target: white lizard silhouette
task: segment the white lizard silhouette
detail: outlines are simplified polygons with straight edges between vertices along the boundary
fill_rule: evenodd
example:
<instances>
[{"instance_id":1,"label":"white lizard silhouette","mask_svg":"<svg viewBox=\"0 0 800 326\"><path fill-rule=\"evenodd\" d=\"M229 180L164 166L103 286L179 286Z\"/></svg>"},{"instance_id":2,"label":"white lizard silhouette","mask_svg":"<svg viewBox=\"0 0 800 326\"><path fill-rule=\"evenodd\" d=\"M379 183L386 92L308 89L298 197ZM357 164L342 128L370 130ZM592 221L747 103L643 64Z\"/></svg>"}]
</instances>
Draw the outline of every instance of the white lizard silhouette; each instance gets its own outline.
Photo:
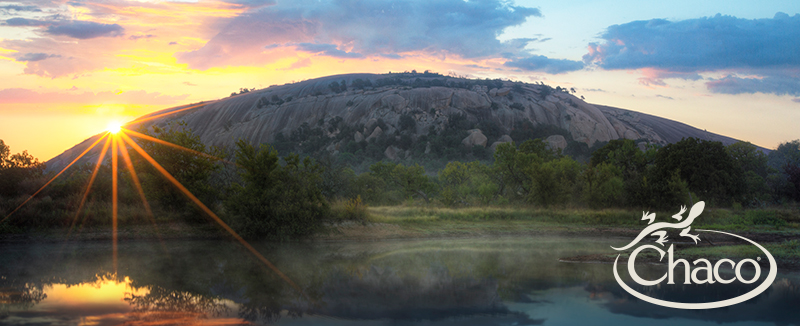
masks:
<instances>
[{"instance_id":1,"label":"white lizard silhouette","mask_svg":"<svg viewBox=\"0 0 800 326\"><path fill-rule=\"evenodd\" d=\"M687 218L679 223L672 223L662 222L651 224L655 218L655 214L644 213L642 220L649 220L648 226L638 234L636 238L626 246L620 248L612 247L612 249L619 251L628 249L635 245L644 238L649 235L660 237L656 242L663 246L666 239L666 231L660 230L666 228L683 229L680 234L680 236L692 238L696 244L700 240L698 235L689 234L691 228L690 226L694 219L701 214L705 206L705 202L701 201L692 206L692 207ZM682 220L682 215L686 210L687 207L683 206L680 212L672 216L674 218L679 221Z\"/></svg>"}]
</instances>

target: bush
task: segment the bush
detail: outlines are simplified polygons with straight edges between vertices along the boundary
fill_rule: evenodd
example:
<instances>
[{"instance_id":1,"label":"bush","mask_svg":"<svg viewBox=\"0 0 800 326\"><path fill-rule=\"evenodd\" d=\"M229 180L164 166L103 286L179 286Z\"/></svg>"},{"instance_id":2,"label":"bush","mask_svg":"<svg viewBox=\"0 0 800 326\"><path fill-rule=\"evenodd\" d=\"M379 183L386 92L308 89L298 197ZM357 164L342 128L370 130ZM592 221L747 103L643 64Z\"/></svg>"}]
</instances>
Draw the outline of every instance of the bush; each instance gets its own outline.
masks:
<instances>
[{"instance_id":1,"label":"bush","mask_svg":"<svg viewBox=\"0 0 800 326\"><path fill-rule=\"evenodd\" d=\"M230 214L231 226L242 236L248 238L264 238L276 240L282 240L311 235L322 228L322 219L329 213L329 207L320 189L321 167L307 158L301 161L298 155L290 154L284 158L285 166L279 166L277 151L263 144L258 149L241 139L237 144L237 163L241 168L240 176L243 182L234 184L231 190L232 195L226 203L226 207Z\"/></svg>"},{"instance_id":2,"label":"bush","mask_svg":"<svg viewBox=\"0 0 800 326\"><path fill-rule=\"evenodd\" d=\"M336 202L331 209L331 215L332 219L342 221L348 220L361 222L362 224L366 224L370 219L366 204L362 200L360 194L357 197Z\"/></svg>"}]
</instances>

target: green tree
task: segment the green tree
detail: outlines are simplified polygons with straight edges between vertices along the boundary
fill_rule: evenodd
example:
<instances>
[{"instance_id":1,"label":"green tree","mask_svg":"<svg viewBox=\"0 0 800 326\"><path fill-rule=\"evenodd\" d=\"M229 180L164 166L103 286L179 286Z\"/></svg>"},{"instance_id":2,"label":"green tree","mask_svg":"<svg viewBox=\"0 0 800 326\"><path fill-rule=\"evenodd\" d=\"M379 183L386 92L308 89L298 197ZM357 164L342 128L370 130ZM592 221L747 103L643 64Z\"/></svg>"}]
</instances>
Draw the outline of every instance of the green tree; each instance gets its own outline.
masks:
<instances>
[{"instance_id":1,"label":"green tree","mask_svg":"<svg viewBox=\"0 0 800 326\"><path fill-rule=\"evenodd\" d=\"M655 172L656 182L669 182L673 173L678 173L680 178L686 181L688 188L699 195L701 200L706 200L718 205L729 203L734 200L740 200L744 187L742 171L738 167L721 142L706 141L694 138L687 138L676 143L667 145L659 150L656 156L655 164L657 168Z\"/></svg>"},{"instance_id":2,"label":"green tree","mask_svg":"<svg viewBox=\"0 0 800 326\"><path fill-rule=\"evenodd\" d=\"M770 173L777 172L769 167L767 155L757 148L758 147L748 142L741 142L741 141L725 147L727 151L742 175L744 185L742 194L742 198L746 203L755 204L771 199L769 188L766 181Z\"/></svg>"},{"instance_id":3,"label":"green tree","mask_svg":"<svg viewBox=\"0 0 800 326\"><path fill-rule=\"evenodd\" d=\"M653 182L654 178L652 174L654 172L653 165L657 152L655 146L650 146L644 151L640 150L633 140L621 139L611 141L591 154L590 168L594 173L600 165L607 164L618 168L623 184L622 202L627 205L648 207L652 205L654 193ZM597 204L597 197L590 196L590 204ZM590 177L584 180L591 181ZM591 184L590 188L597 185Z\"/></svg>"},{"instance_id":4,"label":"green tree","mask_svg":"<svg viewBox=\"0 0 800 326\"><path fill-rule=\"evenodd\" d=\"M20 153L15 154L11 154L10 147L0 140L0 195L5 196L14 196L21 195L22 190L20 185L24 180L34 178L43 174L45 167L44 163L40 163L36 158L29 154L26 150Z\"/></svg>"},{"instance_id":5,"label":"green tree","mask_svg":"<svg viewBox=\"0 0 800 326\"><path fill-rule=\"evenodd\" d=\"M241 183L234 183L231 188L230 195L224 206L230 214L231 226L243 236L250 238L264 238L276 240L283 240L310 235L321 229L323 220L330 210L320 189L322 167L308 158L301 160L297 154L290 154L284 158L285 166L280 166L277 151L264 143L257 149L251 144L241 139L237 143L236 161L240 169Z\"/></svg>"},{"instance_id":6,"label":"green tree","mask_svg":"<svg viewBox=\"0 0 800 326\"><path fill-rule=\"evenodd\" d=\"M221 167L213 158L202 154L213 156L219 155L221 151L215 148L207 148L201 141L199 136L194 134L187 126L185 122L170 123L166 128L152 127L143 131L143 133L166 142L186 148L194 152L182 150L154 142L144 141L141 147L154 159L200 200L208 205L212 205L218 194L216 187L209 182L211 175ZM139 156L132 153L132 157L136 159L137 165L142 172L141 178L147 194L166 207L179 210L191 205L177 189Z\"/></svg>"},{"instance_id":7,"label":"green tree","mask_svg":"<svg viewBox=\"0 0 800 326\"><path fill-rule=\"evenodd\" d=\"M768 177L768 184L781 199L792 199L800 201L800 177L795 177L795 172L800 170L800 140L795 140L782 143L773 151L768 154L768 165L775 170L780 172L772 174Z\"/></svg>"},{"instance_id":8,"label":"green tree","mask_svg":"<svg viewBox=\"0 0 800 326\"><path fill-rule=\"evenodd\" d=\"M439 192L439 198L444 204L449 206L462 205L467 205L476 200L484 204L489 203L497 193L498 188L488 175L489 171L489 167L479 162L462 163L462 162L455 161L447 164L445 168L440 171L438 175L441 188Z\"/></svg>"},{"instance_id":9,"label":"green tree","mask_svg":"<svg viewBox=\"0 0 800 326\"><path fill-rule=\"evenodd\" d=\"M581 168L580 164L569 157L562 157L557 159L544 162L535 162L527 166L525 170L532 181L532 189L529 201L545 206L556 205L563 205L572 199L575 194L581 172Z\"/></svg>"},{"instance_id":10,"label":"green tree","mask_svg":"<svg viewBox=\"0 0 800 326\"><path fill-rule=\"evenodd\" d=\"M374 176L382 180L385 184L398 190L402 194L402 198L408 198L419 197L429 202L432 194L436 189L435 185L425 173L425 169L418 164L406 167L401 164L383 162L379 162L370 166L370 173Z\"/></svg>"},{"instance_id":11,"label":"green tree","mask_svg":"<svg viewBox=\"0 0 800 326\"><path fill-rule=\"evenodd\" d=\"M622 172L620 167L606 162L595 165L589 165L583 174L585 187L584 194L586 201L590 206L595 208L606 207L612 207L621 205L623 201L624 189L624 182L622 178Z\"/></svg>"},{"instance_id":12,"label":"green tree","mask_svg":"<svg viewBox=\"0 0 800 326\"><path fill-rule=\"evenodd\" d=\"M562 158L559 153L549 149L546 143L540 139L523 141L518 150L512 143L499 144L494 155L495 161L492 167L493 178L498 186L498 191L509 199L515 199L529 201L534 198L531 195L534 189L536 181L544 184L546 176L537 176L538 170L542 168L541 165ZM533 180L534 177L539 178L539 181ZM548 169L554 167L549 165Z\"/></svg>"}]
</instances>

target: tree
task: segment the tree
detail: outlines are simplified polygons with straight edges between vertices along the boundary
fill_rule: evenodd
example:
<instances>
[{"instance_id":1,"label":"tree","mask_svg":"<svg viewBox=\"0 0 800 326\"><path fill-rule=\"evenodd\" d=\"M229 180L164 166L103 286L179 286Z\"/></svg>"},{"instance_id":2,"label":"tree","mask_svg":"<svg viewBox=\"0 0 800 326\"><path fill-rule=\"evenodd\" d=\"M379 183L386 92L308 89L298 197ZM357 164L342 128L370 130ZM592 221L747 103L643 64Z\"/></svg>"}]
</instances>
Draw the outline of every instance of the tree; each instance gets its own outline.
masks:
<instances>
[{"instance_id":1,"label":"tree","mask_svg":"<svg viewBox=\"0 0 800 326\"><path fill-rule=\"evenodd\" d=\"M781 172L772 174L768 178L768 184L780 198L791 198L795 200L800 200L800 184L792 182L794 174L800 166L800 140L794 140L788 142L782 143L773 151L768 155L768 165L773 169Z\"/></svg>"},{"instance_id":2,"label":"tree","mask_svg":"<svg viewBox=\"0 0 800 326\"><path fill-rule=\"evenodd\" d=\"M710 201L718 204L729 203L733 200L740 200L743 192L743 174L725 148L722 143L702 140L694 138L687 138L676 143L667 145L658 151L655 161L656 169L655 174L656 182L669 182L673 173L678 173L680 179L685 180L689 189L698 194L702 200Z\"/></svg>"},{"instance_id":3,"label":"tree","mask_svg":"<svg viewBox=\"0 0 800 326\"><path fill-rule=\"evenodd\" d=\"M576 189L578 178L581 172L581 165L569 157L562 157L557 159L544 162L535 162L526 167L525 171L530 177L532 184L529 201L543 206L558 205L564 204L570 200Z\"/></svg>"},{"instance_id":4,"label":"tree","mask_svg":"<svg viewBox=\"0 0 800 326\"><path fill-rule=\"evenodd\" d=\"M742 195L745 203L757 204L762 201L770 199L770 192L766 180L770 174L776 171L768 166L768 157L754 145L750 143L741 141L725 147L727 151L735 163L743 177L744 186Z\"/></svg>"},{"instance_id":5,"label":"tree","mask_svg":"<svg viewBox=\"0 0 800 326\"><path fill-rule=\"evenodd\" d=\"M29 154L26 150L20 153L11 155L10 147L0 140L0 195L5 196L16 196L21 194L20 183L24 180L39 176L44 172L45 167L44 163L40 163L36 158Z\"/></svg>"},{"instance_id":6,"label":"tree","mask_svg":"<svg viewBox=\"0 0 800 326\"><path fill-rule=\"evenodd\" d=\"M622 204L624 192L624 183L620 167L609 163L604 163L594 166L589 164L583 175L585 185L584 192L585 198L589 205L596 208L605 207L612 207Z\"/></svg>"},{"instance_id":7,"label":"tree","mask_svg":"<svg viewBox=\"0 0 800 326\"><path fill-rule=\"evenodd\" d=\"M418 164L406 167L401 164L383 162L379 162L370 166L370 174L382 180L385 184L397 189L401 193L403 198L407 198L418 197L423 198L426 202L430 200L430 196L437 189L425 173L425 169Z\"/></svg>"},{"instance_id":8,"label":"tree","mask_svg":"<svg viewBox=\"0 0 800 326\"><path fill-rule=\"evenodd\" d=\"M462 162L455 161L447 164L445 168L440 171L438 175L440 184L439 198L446 206L469 205L472 201L477 200L484 204L489 202L494 198L497 193L498 188L488 175L490 168L479 162L462 163Z\"/></svg>"},{"instance_id":9,"label":"tree","mask_svg":"<svg viewBox=\"0 0 800 326\"><path fill-rule=\"evenodd\" d=\"M220 150L216 148L207 148L201 141L199 136L194 134L188 127L185 122L169 123L166 128L152 127L141 132L153 137L188 149L195 152L181 150L154 142L147 141L142 144L143 149L148 153L165 169L201 201L209 205L216 199L218 189L209 182L211 175L220 168L215 159L202 154L216 156L220 154ZM184 195L139 156L132 154L137 163L138 169L143 172L141 178L148 195L152 195L158 202L167 207L178 210L185 208L188 203Z\"/></svg>"},{"instance_id":10,"label":"tree","mask_svg":"<svg viewBox=\"0 0 800 326\"><path fill-rule=\"evenodd\" d=\"M398 123L398 127L401 131L410 130L413 132L416 127L416 122L412 116L407 114L404 114L400 116Z\"/></svg>"},{"instance_id":11,"label":"tree","mask_svg":"<svg viewBox=\"0 0 800 326\"><path fill-rule=\"evenodd\" d=\"M569 157L563 157L560 152L551 150L545 142L540 139L524 141L517 150L511 143L498 145L495 154L495 162L492 169L500 193L506 195L510 199L519 199L544 205L561 204L567 201L580 173L580 165Z\"/></svg>"},{"instance_id":12,"label":"tree","mask_svg":"<svg viewBox=\"0 0 800 326\"><path fill-rule=\"evenodd\" d=\"M282 240L310 235L321 229L323 218L329 213L329 205L325 200L320 188L322 167L308 158L301 160L297 154L290 154L284 158L285 166L280 166L277 151L264 143L258 148L243 140L239 140L236 145L236 161L240 169L241 182L232 184L229 198L225 203L225 207L230 213L231 225L241 235L250 238L264 238Z\"/></svg>"},{"instance_id":13,"label":"tree","mask_svg":"<svg viewBox=\"0 0 800 326\"><path fill-rule=\"evenodd\" d=\"M504 143L498 145L494 154L495 161L491 168L496 181L499 186L499 192L504 195L509 199L524 198L528 196L531 190L531 181L529 175L525 173L525 167L535 161L542 161L536 154L522 153L511 143Z\"/></svg>"}]
</instances>

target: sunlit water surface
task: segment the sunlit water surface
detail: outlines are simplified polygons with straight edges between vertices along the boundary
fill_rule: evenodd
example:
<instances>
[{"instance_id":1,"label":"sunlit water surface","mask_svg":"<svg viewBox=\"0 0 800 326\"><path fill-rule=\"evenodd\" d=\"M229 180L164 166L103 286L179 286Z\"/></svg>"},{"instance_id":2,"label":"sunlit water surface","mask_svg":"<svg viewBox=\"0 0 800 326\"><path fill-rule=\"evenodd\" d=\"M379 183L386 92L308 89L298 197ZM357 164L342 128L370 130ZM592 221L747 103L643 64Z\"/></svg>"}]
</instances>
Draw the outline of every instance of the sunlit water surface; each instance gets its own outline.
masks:
<instances>
[{"instance_id":1,"label":"sunlit water surface","mask_svg":"<svg viewBox=\"0 0 800 326\"><path fill-rule=\"evenodd\" d=\"M800 274L781 272L768 291L749 301L729 308L694 311L663 308L639 300L625 293L614 280L610 264L572 263L558 262L561 257L598 253L612 253L608 245L618 245L630 239L606 238L506 237L498 238L299 244L255 244L256 248L298 285L302 293L281 279L236 243L225 241L122 242L119 246L118 272L114 275L110 243L100 242L33 244L0 244L0 325L228 325L251 324L324 325L673 325L800 325ZM688 287L679 284L639 289L652 295L676 301L694 302L722 300L746 292L751 288L739 286ZM646 278L655 279L664 273L664 266L643 265L636 269ZM628 281L627 271L619 268Z\"/></svg>"}]
</instances>

